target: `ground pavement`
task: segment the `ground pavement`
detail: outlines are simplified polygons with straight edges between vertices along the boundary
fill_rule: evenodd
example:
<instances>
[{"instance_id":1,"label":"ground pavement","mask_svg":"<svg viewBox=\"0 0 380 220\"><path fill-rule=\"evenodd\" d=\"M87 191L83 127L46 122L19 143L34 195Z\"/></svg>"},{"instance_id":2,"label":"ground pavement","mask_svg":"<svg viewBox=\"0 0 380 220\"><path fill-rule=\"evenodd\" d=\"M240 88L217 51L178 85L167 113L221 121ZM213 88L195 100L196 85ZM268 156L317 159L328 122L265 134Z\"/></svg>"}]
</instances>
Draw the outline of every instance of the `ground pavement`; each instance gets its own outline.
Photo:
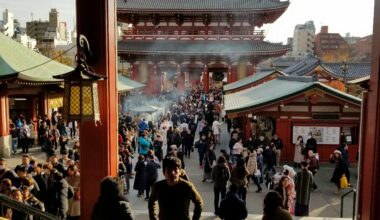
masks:
<instances>
[{"instance_id":1,"label":"ground pavement","mask_svg":"<svg viewBox=\"0 0 380 220\"><path fill-rule=\"evenodd\" d=\"M317 217L329 217L336 218L340 216L340 199L344 192L340 194L335 194L336 188L334 184L329 181L334 168L332 164L321 164L321 168L315 177L316 182L319 187L317 191L311 193L310 212L310 216ZM186 171L189 177L203 198L205 205L202 219L218 219L213 214L214 210L213 205L213 184L209 182L202 182L202 176L203 172L198 165L198 155L195 150L192 154L190 159L185 159ZM248 189L247 196L247 207L250 214L249 219L261 219L262 211L263 207L262 203L267 191L265 187L262 193L255 193L256 186L251 182ZM131 189L130 193L127 195L134 213L138 220L144 220L148 219L147 212L147 201L144 200L144 197L137 197L137 191ZM353 198L352 194L347 196L344 203L344 217L352 217ZM216 153L219 157L219 150L228 148L228 134L225 128L223 129L221 140L221 145L217 145ZM45 161L46 157L44 153L39 148L31 149L30 154L36 157L39 162ZM9 166L13 167L21 163L21 153L19 153L6 160ZM350 167L351 173L351 182L355 188L356 187L357 175L356 166ZM161 180L163 177L161 168L159 172ZM132 188L134 179L130 179L131 187ZM69 147L72 147L73 141L69 143ZM322 219L331 219L329 218L319 218Z\"/></svg>"}]
</instances>

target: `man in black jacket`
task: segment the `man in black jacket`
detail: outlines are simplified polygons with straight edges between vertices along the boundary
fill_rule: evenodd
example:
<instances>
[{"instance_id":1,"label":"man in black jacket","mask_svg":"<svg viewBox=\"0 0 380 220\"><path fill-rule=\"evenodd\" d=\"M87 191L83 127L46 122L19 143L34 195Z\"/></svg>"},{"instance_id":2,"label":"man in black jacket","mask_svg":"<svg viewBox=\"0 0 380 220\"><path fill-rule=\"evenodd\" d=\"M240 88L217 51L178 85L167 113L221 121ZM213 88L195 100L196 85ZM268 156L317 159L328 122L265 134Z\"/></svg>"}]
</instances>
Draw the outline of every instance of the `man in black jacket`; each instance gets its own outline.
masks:
<instances>
[{"instance_id":1,"label":"man in black jacket","mask_svg":"<svg viewBox=\"0 0 380 220\"><path fill-rule=\"evenodd\" d=\"M247 217L248 213L245 202L241 199L239 197L237 193L238 189L238 187L234 184L232 184L229 189L229 191L225 199L221 201L220 208L219 216L221 219L228 220L239 220L244 219Z\"/></svg>"},{"instance_id":2,"label":"man in black jacket","mask_svg":"<svg viewBox=\"0 0 380 220\"><path fill-rule=\"evenodd\" d=\"M149 195L151 187L152 187L157 180L158 178L158 168L161 166L155 162L154 161L154 156L153 154L149 154L148 157L148 161L145 168L146 170L146 178L147 176L146 185L146 196L145 200L148 201L149 199Z\"/></svg>"}]
</instances>

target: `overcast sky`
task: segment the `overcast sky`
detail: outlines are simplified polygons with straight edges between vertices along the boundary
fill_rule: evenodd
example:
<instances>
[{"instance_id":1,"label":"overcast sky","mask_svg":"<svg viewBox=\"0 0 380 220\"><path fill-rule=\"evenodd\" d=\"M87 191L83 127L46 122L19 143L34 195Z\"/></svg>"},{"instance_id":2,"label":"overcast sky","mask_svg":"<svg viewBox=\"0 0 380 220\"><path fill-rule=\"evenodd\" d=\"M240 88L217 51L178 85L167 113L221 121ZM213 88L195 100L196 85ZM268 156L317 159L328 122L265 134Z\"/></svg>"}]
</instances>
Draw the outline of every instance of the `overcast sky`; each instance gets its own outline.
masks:
<instances>
[{"instance_id":1,"label":"overcast sky","mask_svg":"<svg viewBox=\"0 0 380 220\"><path fill-rule=\"evenodd\" d=\"M276 42L286 42L288 37L292 37L295 25L305 23L306 21L313 20L318 34L321 25L329 25L329 32L338 33L344 35L350 31L351 36L366 36L372 33L373 16L374 6L374 0L291 0L291 4L287 10L274 24L266 25L263 28L267 34L266 40ZM25 22L31 20L32 12L34 20L48 20L49 10L56 7L60 14L60 21L66 21L70 29L74 28L75 10L75 0L0 0L0 12L2 13L5 9L9 9L25 28Z\"/></svg>"}]
</instances>

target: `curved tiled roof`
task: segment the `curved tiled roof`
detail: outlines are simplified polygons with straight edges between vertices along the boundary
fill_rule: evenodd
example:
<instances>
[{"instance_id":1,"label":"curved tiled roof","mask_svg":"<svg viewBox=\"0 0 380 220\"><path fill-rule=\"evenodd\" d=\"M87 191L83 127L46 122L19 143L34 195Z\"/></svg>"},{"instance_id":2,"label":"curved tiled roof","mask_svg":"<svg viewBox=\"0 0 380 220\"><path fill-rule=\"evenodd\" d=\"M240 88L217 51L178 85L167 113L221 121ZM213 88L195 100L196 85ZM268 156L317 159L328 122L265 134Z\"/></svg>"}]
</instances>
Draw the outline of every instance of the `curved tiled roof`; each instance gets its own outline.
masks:
<instances>
[{"instance_id":1,"label":"curved tiled roof","mask_svg":"<svg viewBox=\"0 0 380 220\"><path fill-rule=\"evenodd\" d=\"M348 94L316 81L312 78L302 77L285 77L279 77L266 83L247 89L237 92L225 95L224 100L226 113L233 113L242 112L270 105L274 103L279 102L298 95L310 90L317 88L322 90L331 95L360 107L361 99Z\"/></svg>"},{"instance_id":2,"label":"curved tiled roof","mask_svg":"<svg viewBox=\"0 0 380 220\"><path fill-rule=\"evenodd\" d=\"M285 45L259 41L251 41L229 40L220 41L186 40L130 40L126 41L118 41L118 49L119 53L144 54L166 54L170 55L172 54L176 55L180 53L182 55L232 55L261 55L276 54L286 52L289 48Z\"/></svg>"},{"instance_id":3,"label":"curved tiled roof","mask_svg":"<svg viewBox=\"0 0 380 220\"><path fill-rule=\"evenodd\" d=\"M236 89L241 88L248 85L256 82L272 74L277 73L284 74L278 71L262 71L264 72L259 72L254 75L249 76L245 78L235 82L227 84L228 85L223 86L223 90L224 92Z\"/></svg>"},{"instance_id":4,"label":"curved tiled roof","mask_svg":"<svg viewBox=\"0 0 380 220\"><path fill-rule=\"evenodd\" d=\"M241 11L253 11L270 10L289 7L290 1L270 0L161 0L157 1L151 0L117 0L117 6L118 10L137 11L135 12L148 11L160 11L164 12L177 11L220 11L234 11L232 12Z\"/></svg>"},{"instance_id":5,"label":"curved tiled roof","mask_svg":"<svg viewBox=\"0 0 380 220\"><path fill-rule=\"evenodd\" d=\"M303 76L315 69L320 63L320 59L317 58L312 55L307 55L299 61L281 71L289 75Z\"/></svg>"},{"instance_id":6,"label":"curved tiled roof","mask_svg":"<svg viewBox=\"0 0 380 220\"><path fill-rule=\"evenodd\" d=\"M347 80L351 80L369 76L371 72L371 63L348 63L348 69L345 77L344 73L341 69L341 63L322 63L321 66L333 75L340 78L344 78Z\"/></svg>"},{"instance_id":7,"label":"curved tiled roof","mask_svg":"<svg viewBox=\"0 0 380 220\"><path fill-rule=\"evenodd\" d=\"M53 76L69 72L73 70L73 68L60 63L42 55L28 48L6 36L0 33L0 78L7 79L19 79L24 81L44 83L42 82L59 82L63 80L54 79Z\"/></svg>"}]
</instances>

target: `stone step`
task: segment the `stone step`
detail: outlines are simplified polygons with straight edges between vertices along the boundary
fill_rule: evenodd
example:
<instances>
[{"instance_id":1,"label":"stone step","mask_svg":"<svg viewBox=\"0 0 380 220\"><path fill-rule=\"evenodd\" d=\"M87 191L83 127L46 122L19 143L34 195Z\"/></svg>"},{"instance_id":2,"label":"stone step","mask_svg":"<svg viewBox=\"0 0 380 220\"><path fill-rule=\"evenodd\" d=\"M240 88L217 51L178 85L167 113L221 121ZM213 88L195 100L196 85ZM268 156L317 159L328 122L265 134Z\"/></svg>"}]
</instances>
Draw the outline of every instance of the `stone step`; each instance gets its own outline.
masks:
<instances>
[{"instance_id":1,"label":"stone step","mask_svg":"<svg viewBox=\"0 0 380 220\"><path fill-rule=\"evenodd\" d=\"M293 220L352 220L352 218L339 218L319 217L293 217ZM133 214L135 215L136 219L137 220L147 220L149 219L147 210L133 210ZM215 213L207 212L202 212L201 219L202 220L219 220L221 219L217 217L213 214ZM249 214L246 220L260 220L262 219L262 215L253 214Z\"/></svg>"}]
</instances>

